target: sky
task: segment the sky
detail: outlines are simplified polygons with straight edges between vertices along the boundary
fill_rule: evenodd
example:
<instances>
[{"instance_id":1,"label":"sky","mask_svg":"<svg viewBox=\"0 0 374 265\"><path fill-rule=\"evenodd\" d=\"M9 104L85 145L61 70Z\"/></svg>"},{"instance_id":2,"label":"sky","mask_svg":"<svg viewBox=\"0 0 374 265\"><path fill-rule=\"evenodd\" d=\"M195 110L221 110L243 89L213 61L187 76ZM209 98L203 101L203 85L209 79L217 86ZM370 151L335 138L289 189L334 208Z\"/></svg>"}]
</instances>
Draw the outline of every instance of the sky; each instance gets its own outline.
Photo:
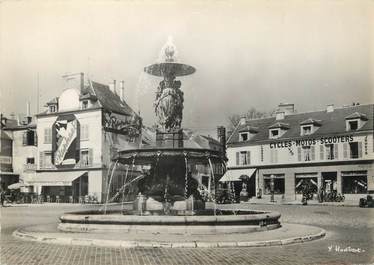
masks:
<instances>
[{"instance_id":1,"label":"sky","mask_svg":"<svg viewBox=\"0 0 374 265\"><path fill-rule=\"evenodd\" d=\"M0 8L0 111L5 114L26 112L26 101L30 101L33 115L37 112L38 86L40 111L45 103L62 92L65 86L62 74L82 72L92 80L107 84L115 80L125 80L125 99L134 110L139 111L147 126L154 123L153 101L159 79L143 73L143 68L157 60L160 50L171 35L178 50L179 62L190 64L198 70L193 75L181 78L185 98L183 126L203 132L213 132L218 125L227 125L229 115L245 113L251 106L261 111L273 111L280 102L294 103L298 112L322 110L330 103L338 107L356 102L373 104L373 42L374 3L370 1L327 0L266 1L93 1L2 1Z\"/></svg>"}]
</instances>

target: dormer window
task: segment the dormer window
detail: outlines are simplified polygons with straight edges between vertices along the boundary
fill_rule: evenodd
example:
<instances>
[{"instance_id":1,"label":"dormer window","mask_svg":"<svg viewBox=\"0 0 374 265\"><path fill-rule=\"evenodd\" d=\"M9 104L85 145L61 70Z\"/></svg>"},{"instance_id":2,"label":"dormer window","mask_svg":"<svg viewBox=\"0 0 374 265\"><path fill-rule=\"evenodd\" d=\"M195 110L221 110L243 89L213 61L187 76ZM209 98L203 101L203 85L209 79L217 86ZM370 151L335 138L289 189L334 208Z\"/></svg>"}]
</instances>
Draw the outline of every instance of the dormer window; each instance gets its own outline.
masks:
<instances>
[{"instance_id":1,"label":"dormer window","mask_svg":"<svg viewBox=\"0 0 374 265\"><path fill-rule=\"evenodd\" d=\"M358 112L355 112L345 118L346 120L346 131L356 131L363 127L368 119L366 115Z\"/></svg>"},{"instance_id":2,"label":"dormer window","mask_svg":"<svg viewBox=\"0 0 374 265\"><path fill-rule=\"evenodd\" d=\"M348 130L350 131L354 131L358 129L358 122L360 121L356 120L351 120L353 121L348 121Z\"/></svg>"},{"instance_id":3,"label":"dormer window","mask_svg":"<svg viewBox=\"0 0 374 265\"><path fill-rule=\"evenodd\" d=\"M57 106L55 105L50 105L49 107L49 111L52 113L57 112Z\"/></svg>"},{"instance_id":4,"label":"dormer window","mask_svg":"<svg viewBox=\"0 0 374 265\"><path fill-rule=\"evenodd\" d=\"M269 139L276 139L284 135L289 128L289 125L284 123L276 122L278 123L276 123L269 127Z\"/></svg>"},{"instance_id":5,"label":"dormer window","mask_svg":"<svg viewBox=\"0 0 374 265\"><path fill-rule=\"evenodd\" d=\"M251 126L247 126L239 130L239 141L242 142L248 141L252 139L253 135L254 137L257 132L258 134L258 128L256 127Z\"/></svg>"},{"instance_id":6,"label":"dormer window","mask_svg":"<svg viewBox=\"0 0 374 265\"><path fill-rule=\"evenodd\" d=\"M249 133L247 132L242 132L244 133L240 133L240 141L244 142L242 141L248 141L249 139Z\"/></svg>"},{"instance_id":7,"label":"dormer window","mask_svg":"<svg viewBox=\"0 0 374 265\"><path fill-rule=\"evenodd\" d=\"M310 135L312 134L321 127L321 121L310 118L306 120L305 120L300 123L300 135L302 136L306 135Z\"/></svg>"},{"instance_id":8,"label":"dormer window","mask_svg":"<svg viewBox=\"0 0 374 265\"><path fill-rule=\"evenodd\" d=\"M272 139L277 138L279 137L279 129L272 129L271 131L270 129L270 134L271 138L274 138Z\"/></svg>"},{"instance_id":9,"label":"dormer window","mask_svg":"<svg viewBox=\"0 0 374 265\"><path fill-rule=\"evenodd\" d=\"M303 126L302 129L302 135L310 135L312 132L312 126L310 125L308 126Z\"/></svg>"},{"instance_id":10,"label":"dormer window","mask_svg":"<svg viewBox=\"0 0 374 265\"><path fill-rule=\"evenodd\" d=\"M88 107L88 102L89 101L85 100L83 101L82 102L82 109L87 109Z\"/></svg>"}]
</instances>

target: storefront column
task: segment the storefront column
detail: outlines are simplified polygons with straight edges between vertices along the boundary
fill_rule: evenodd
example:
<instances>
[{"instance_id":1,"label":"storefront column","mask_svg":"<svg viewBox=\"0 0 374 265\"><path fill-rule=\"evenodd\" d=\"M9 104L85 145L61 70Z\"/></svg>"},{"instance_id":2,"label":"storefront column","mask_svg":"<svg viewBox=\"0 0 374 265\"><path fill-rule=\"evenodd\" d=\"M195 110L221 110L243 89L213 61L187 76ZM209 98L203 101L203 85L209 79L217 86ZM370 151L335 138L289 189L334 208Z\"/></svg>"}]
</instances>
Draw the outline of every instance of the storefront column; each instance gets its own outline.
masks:
<instances>
[{"instance_id":1,"label":"storefront column","mask_svg":"<svg viewBox=\"0 0 374 265\"><path fill-rule=\"evenodd\" d=\"M338 171L337 174L337 193L341 193L342 195L342 182L341 171Z\"/></svg>"},{"instance_id":2,"label":"storefront column","mask_svg":"<svg viewBox=\"0 0 374 265\"><path fill-rule=\"evenodd\" d=\"M318 191L319 191L322 185L322 174L320 171L317 176Z\"/></svg>"}]
</instances>

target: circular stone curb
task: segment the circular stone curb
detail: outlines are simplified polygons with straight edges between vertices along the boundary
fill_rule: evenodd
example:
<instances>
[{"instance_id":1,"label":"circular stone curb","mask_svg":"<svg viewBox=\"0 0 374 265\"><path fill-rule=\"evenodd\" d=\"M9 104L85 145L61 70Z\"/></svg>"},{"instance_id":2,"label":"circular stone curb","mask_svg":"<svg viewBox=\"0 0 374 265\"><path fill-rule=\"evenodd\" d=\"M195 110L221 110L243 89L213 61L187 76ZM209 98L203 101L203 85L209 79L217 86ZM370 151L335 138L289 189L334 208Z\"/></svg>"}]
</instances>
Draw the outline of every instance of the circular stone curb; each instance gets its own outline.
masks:
<instances>
[{"instance_id":1,"label":"circular stone curb","mask_svg":"<svg viewBox=\"0 0 374 265\"><path fill-rule=\"evenodd\" d=\"M281 239L262 241L213 242L201 242L197 241L183 242L145 242L129 241L117 240L95 239L86 239L63 237L61 238L44 236L39 233L22 231L21 229L18 229L13 232L13 236L20 239L52 244L74 245L81 246L93 246L123 248L220 248L243 247L259 247L278 246L309 242L315 240L322 238L326 235L326 231L322 229L319 233L303 236Z\"/></svg>"}]
</instances>

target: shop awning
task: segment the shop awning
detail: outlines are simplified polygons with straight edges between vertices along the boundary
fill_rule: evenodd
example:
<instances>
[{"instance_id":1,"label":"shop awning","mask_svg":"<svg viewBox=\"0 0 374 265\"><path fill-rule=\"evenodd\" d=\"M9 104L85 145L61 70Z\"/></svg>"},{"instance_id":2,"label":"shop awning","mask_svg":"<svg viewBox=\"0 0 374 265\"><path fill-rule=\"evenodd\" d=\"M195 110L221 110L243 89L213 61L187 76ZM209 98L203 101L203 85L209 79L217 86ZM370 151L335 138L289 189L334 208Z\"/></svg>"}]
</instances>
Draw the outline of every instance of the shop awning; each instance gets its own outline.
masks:
<instances>
[{"instance_id":1,"label":"shop awning","mask_svg":"<svg viewBox=\"0 0 374 265\"><path fill-rule=\"evenodd\" d=\"M247 176L250 178L256 170L256 168L251 168L249 169L236 169L238 170L231 169L227 170L223 177L220 180L220 182L239 181L240 181L244 178L241 178L241 176Z\"/></svg>"},{"instance_id":2,"label":"shop awning","mask_svg":"<svg viewBox=\"0 0 374 265\"><path fill-rule=\"evenodd\" d=\"M8 186L8 189L12 190L21 189L19 188L26 186L24 185L26 184L22 183L17 182L19 183L14 183Z\"/></svg>"},{"instance_id":3,"label":"shop awning","mask_svg":"<svg viewBox=\"0 0 374 265\"><path fill-rule=\"evenodd\" d=\"M27 181L28 186L29 185L44 186L71 186L73 181L83 175L87 173L87 171L84 172L81 171L77 172L39 172L32 178Z\"/></svg>"}]
</instances>

